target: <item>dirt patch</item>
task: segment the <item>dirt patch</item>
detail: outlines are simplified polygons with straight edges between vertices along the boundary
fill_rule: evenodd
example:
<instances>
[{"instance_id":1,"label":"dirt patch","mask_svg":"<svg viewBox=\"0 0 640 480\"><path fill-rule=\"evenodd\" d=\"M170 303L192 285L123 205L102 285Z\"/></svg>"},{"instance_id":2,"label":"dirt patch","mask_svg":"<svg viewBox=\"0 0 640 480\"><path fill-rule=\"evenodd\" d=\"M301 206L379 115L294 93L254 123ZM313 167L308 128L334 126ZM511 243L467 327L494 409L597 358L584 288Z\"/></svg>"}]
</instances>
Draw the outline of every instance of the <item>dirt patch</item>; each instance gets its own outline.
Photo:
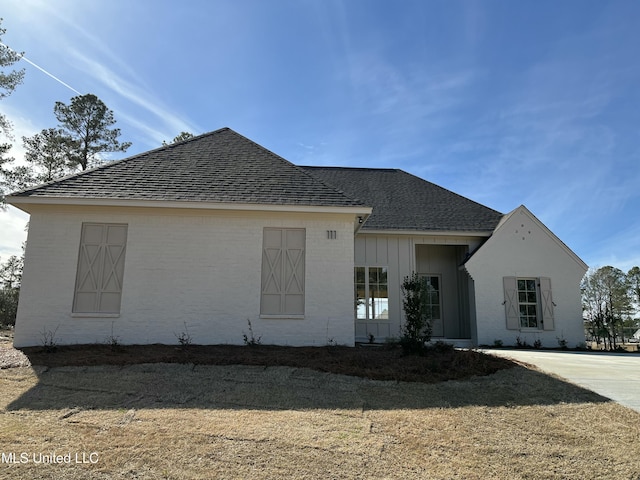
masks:
<instances>
[{"instance_id":1,"label":"dirt patch","mask_svg":"<svg viewBox=\"0 0 640 480\"><path fill-rule=\"evenodd\" d=\"M509 360L495 357L471 350L444 349L431 352L423 356L405 356L399 347L291 347L258 345L254 346L238 346L226 345L204 346L191 345L186 347L167 345L137 345L112 347L108 345L74 345L56 347L54 351L48 352L41 347L29 347L22 350L32 365L42 365L50 367L66 366L129 365L147 363L176 363L202 365L229 365L282 366L313 369L318 371L363 377L371 379L431 383L487 375L515 365Z\"/></svg>"}]
</instances>

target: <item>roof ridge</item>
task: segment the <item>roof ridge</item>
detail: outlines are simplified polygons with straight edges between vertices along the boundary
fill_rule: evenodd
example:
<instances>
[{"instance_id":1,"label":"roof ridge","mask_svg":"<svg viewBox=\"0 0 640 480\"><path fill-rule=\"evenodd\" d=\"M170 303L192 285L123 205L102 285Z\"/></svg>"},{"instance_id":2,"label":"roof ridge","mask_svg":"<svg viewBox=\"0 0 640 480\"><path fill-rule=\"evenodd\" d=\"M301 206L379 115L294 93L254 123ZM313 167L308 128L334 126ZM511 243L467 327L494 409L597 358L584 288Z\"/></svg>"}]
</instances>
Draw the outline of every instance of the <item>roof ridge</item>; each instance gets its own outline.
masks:
<instances>
[{"instance_id":1,"label":"roof ridge","mask_svg":"<svg viewBox=\"0 0 640 480\"><path fill-rule=\"evenodd\" d=\"M396 168L386 168L364 167L360 167L338 166L321 166L307 165L303 165L302 168L315 169L322 169L345 170L357 170L364 171L399 172L403 172L403 170Z\"/></svg>"}]
</instances>

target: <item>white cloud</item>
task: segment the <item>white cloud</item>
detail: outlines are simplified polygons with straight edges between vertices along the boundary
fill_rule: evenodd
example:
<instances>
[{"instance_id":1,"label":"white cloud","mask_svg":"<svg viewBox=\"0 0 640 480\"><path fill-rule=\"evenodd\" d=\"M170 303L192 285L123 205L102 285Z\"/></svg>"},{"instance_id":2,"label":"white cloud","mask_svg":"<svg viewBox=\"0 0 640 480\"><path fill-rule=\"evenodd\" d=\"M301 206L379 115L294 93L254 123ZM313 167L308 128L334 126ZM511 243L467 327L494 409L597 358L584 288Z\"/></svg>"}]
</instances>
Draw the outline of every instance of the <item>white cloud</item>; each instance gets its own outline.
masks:
<instances>
[{"instance_id":1,"label":"white cloud","mask_svg":"<svg viewBox=\"0 0 640 480\"><path fill-rule=\"evenodd\" d=\"M182 132L182 131L199 132L199 128L180 118L158 100L149 95L140 87L124 79L103 64L90 58L76 49L72 49L68 52L81 65L81 69L119 95L157 117L155 123L159 122L165 125L170 132ZM134 120L134 115L122 112L118 112L123 115L136 127L140 127L143 122ZM167 136L162 134L157 130L145 129L147 134L152 134L157 142L159 136L166 140ZM169 134L175 137L175 133Z\"/></svg>"}]
</instances>

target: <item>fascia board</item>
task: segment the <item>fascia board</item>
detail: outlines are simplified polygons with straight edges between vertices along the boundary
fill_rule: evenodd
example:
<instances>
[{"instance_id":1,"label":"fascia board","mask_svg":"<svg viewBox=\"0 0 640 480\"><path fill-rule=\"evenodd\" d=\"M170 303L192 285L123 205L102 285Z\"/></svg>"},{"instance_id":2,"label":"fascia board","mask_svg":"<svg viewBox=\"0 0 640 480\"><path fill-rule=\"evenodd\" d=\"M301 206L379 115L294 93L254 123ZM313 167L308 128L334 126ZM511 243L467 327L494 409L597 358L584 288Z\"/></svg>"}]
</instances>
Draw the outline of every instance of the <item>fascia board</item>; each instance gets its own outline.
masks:
<instances>
[{"instance_id":1,"label":"fascia board","mask_svg":"<svg viewBox=\"0 0 640 480\"><path fill-rule=\"evenodd\" d=\"M160 208L169 208L215 210L257 211L316 213L329 213L350 214L367 216L371 214L373 208L364 206L336 206L276 204L222 203L210 202L151 200L119 199L81 198L59 197L28 197L9 196L5 197L5 202L29 213L29 205L94 206L127 207Z\"/></svg>"}]
</instances>

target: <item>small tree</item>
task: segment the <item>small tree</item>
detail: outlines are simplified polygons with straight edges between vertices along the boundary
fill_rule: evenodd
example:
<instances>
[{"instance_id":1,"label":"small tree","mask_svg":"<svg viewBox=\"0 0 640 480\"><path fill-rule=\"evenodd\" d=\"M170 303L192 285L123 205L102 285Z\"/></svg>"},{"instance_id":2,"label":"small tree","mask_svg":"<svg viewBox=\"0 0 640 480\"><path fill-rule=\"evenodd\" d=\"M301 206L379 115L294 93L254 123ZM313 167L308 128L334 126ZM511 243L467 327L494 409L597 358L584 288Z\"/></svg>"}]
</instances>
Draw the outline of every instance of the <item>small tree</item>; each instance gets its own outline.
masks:
<instances>
[{"instance_id":1,"label":"small tree","mask_svg":"<svg viewBox=\"0 0 640 480\"><path fill-rule=\"evenodd\" d=\"M54 115L59 122L62 133L62 140L69 163L72 167L79 166L83 171L99 161L98 154L108 152L125 152L131 144L130 142L119 142L120 128L108 128L116 123L113 113L98 97L92 94L87 94L73 97L69 105L56 101L54 108Z\"/></svg>"},{"instance_id":2,"label":"small tree","mask_svg":"<svg viewBox=\"0 0 640 480\"><path fill-rule=\"evenodd\" d=\"M47 182L73 172L73 169L69 168L64 149L63 140L63 133L60 129L51 128L45 129L31 137L23 137L23 144L26 150L25 155L25 159L28 163L30 170L23 175L28 178L30 183L35 184Z\"/></svg>"},{"instance_id":3,"label":"small tree","mask_svg":"<svg viewBox=\"0 0 640 480\"><path fill-rule=\"evenodd\" d=\"M11 256L6 262L0 265L0 325L14 325L17 312L19 293L23 266L23 257Z\"/></svg>"},{"instance_id":4,"label":"small tree","mask_svg":"<svg viewBox=\"0 0 640 480\"><path fill-rule=\"evenodd\" d=\"M405 321L402 331L401 343L405 353L423 353L426 347L426 343L430 341L432 332L431 317L428 302L429 288L426 278L420 276L414 272L409 276L405 277L401 287L403 295L403 309L405 313Z\"/></svg>"}]
</instances>

